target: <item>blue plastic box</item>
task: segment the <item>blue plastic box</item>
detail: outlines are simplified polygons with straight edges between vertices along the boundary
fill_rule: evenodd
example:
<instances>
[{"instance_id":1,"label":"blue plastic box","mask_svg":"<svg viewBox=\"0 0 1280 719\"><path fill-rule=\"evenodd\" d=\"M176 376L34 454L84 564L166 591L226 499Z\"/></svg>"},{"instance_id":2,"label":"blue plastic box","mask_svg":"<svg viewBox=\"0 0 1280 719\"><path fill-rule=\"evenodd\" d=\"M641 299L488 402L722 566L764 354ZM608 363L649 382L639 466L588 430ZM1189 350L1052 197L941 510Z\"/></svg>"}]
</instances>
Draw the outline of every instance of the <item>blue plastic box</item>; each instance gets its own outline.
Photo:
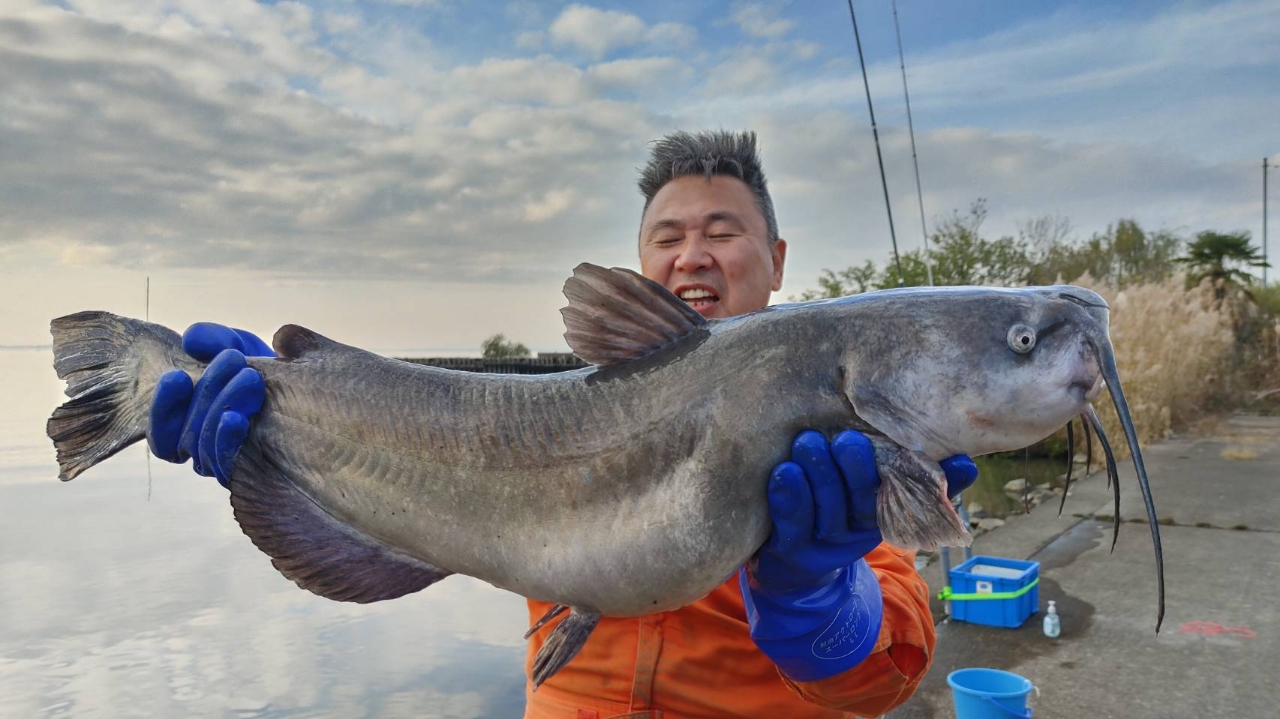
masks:
<instances>
[{"instance_id":1,"label":"blue plastic box","mask_svg":"<svg viewBox=\"0 0 1280 719\"><path fill-rule=\"evenodd\" d=\"M1038 613L1038 595L1039 563L992 556L975 555L950 571L951 597L951 616L955 620L984 625L1011 628L1018 628L1033 614ZM993 594L1011 594L1016 596L1004 598L984 598Z\"/></svg>"}]
</instances>

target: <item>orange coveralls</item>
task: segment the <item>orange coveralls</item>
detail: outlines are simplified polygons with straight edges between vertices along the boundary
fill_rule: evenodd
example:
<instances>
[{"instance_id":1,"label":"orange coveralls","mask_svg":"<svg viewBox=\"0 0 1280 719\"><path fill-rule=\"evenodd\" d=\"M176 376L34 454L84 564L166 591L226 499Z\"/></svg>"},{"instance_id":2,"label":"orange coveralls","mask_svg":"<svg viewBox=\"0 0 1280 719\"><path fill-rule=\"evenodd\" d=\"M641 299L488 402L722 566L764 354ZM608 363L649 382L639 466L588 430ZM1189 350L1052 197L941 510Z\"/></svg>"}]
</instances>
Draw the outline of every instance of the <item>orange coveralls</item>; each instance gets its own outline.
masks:
<instances>
[{"instance_id":1,"label":"orange coveralls","mask_svg":"<svg viewBox=\"0 0 1280 719\"><path fill-rule=\"evenodd\" d=\"M882 628L872 654L847 672L819 681L800 683L787 679L751 639L737 574L699 601L674 611L636 618L603 618L578 655L534 693L526 683L526 719L687 719L693 717L775 717L793 719L843 719L880 716L909 699L930 666L937 637L928 603L928 587L914 567L914 553L883 543L865 557L880 582L883 600ZM558 621L545 625L528 642L525 676L530 676L533 659ZM554 605L532 600L528 602L531 625Z\"/></svg>"}]
</instances>

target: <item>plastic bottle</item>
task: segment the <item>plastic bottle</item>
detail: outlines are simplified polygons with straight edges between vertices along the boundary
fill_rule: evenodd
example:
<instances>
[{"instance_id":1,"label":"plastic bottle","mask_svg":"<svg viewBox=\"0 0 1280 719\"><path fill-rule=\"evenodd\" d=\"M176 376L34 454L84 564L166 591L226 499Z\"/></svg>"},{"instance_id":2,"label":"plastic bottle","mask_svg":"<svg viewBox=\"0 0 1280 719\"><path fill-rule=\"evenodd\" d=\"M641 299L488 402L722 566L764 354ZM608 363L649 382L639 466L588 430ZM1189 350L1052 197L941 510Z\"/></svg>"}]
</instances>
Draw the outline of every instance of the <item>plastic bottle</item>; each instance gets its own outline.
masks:
<instances>
[{"instance_id":1,"label":"plastic bottle","mask_svg":"<svg viewBox=\"0 0 1280 719\"><path fill-rule=\"evenodd\" d=\"M1056 609L1054 600L1049 600L1047 612L1043 620L1043 631L1046 636L1052 638L1058 637L1060 633L1060 621Z\"/></svg>"}]
</instances>

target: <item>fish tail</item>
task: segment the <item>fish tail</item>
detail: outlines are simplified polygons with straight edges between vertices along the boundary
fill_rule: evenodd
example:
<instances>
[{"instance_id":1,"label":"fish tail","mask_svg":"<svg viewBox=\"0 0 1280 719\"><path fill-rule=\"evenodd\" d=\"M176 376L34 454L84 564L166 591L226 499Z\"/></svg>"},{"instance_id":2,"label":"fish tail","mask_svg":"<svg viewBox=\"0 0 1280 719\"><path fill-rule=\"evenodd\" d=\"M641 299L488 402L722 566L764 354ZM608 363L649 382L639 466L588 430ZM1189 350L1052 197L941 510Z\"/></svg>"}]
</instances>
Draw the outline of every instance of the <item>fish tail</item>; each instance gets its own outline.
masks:
<instances>
[{"instance_id":1,"label":"fish tail","mask_svg":"<svg viewBox=\"0 0 1280 719\"><path fill-rule=\"evenodd\" d=\"M145 437L149 418L149 407L156 382L165 371L178 365L165 360L183 356L180 335L164 327L99 311L86 311L54 319L51 323L55 369L59 378L67 382L66 393L71 399L53 411L46 425L46 433L55 445L60 479L67 481ZM173 361L190 366L195 361L186 359Z\"/></svg>"},{"instance_id":2,"label":"fish tail","mask_svg":"<svg viewBox=\"0 0 1280 719\"><path fill-rule=\"evenodd\" d=\"M881 483L877 500L877 522L885 541L900 548L916 551L930 551L945 546L968 546L972 541L972 536L947 497L945 475L939 466L921 453L908 450L890 442L874 439L875 453Z\"/></svg>"}]
</instances>

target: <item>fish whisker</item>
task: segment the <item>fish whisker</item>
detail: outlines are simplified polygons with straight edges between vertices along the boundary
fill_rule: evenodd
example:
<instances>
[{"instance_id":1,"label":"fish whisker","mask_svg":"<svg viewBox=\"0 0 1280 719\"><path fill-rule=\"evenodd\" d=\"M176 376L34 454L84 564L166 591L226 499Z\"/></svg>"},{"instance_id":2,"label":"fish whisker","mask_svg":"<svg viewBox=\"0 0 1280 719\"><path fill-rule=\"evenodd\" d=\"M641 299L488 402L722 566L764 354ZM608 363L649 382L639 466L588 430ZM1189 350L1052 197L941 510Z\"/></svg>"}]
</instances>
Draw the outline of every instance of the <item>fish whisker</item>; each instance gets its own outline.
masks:
<instances>
[{"instance_id":1,"label":"fish whisker","mask_svg":"<svg viewBox=\"0 0 1280 719\"><path fill-rule=\"evenodd\" d=\"M1024 508L1024 512L1030 513L1031 509L1029 488L1030 489L1029 449L1029 446L1024 449L1024 478L1022 490L1022 497Z\"/></svg>"},{"instance_id":2,"label":"fish whisker","mask_svg":"<svg viewBox=\"0 0 1280 719\"><path fill-rule=\"evenodd\" d=\"M1060 518L1064 510L1067 494L1070 486L1074 464L1075 448L1073 425L1074 417L1066 424L1068 446L1067 450L1068 458L1068 467L1059 507L1058 516Z\"/></svg>"},{"instance_id":3,"label":"fish whisker","mask_svg":"<svg viewBox=\"0 0 1280 719\"><path fill-rule=\"evenodd\" d=\"M1120 527L1120 489L1118 479L1118 473L1111 446L1094 408L1090 405L1087 409L1087 416L1104 449L1108 487L1113 491L1114 499L1113 526L1113 540L1111 546L1111 552L1113 553L1118 540L1118 534Z\"/></svg>"},{"instance_id":4,"label":"fish whisker","mask_svg":"<svg viewBox=\"0 0 1280 719\"><path fill-rule=\"evenodd\" d=\"M1158 634L1165 614L1165 588L1163 554L1158 521L1149 483L1136 432L1126 398L1122 389L1114 355L1109 342L1101 342L1091 337L1089 342L1093 345L1100 370L1126 437L1146 510L1155 554L1158 585L1158 614L1156 628ZM1101 439L1100 423L1090 406L1090 414ZM1119 517L1117 487L1117 522ZM1118 476L1114 478L1118 484Z\"/></svg>"},{"instance_id":5,"label":"fish whisker","mask_svg":"<svg viewBox=\"0 0 1280 719\"><path fill-rule=\"evenodd\" d=\"M1081 425L1085 435L1086 443L1086 459L1085 478L1089 477L1091 473L1091 466L1093 450L1092 434L1086 416L1082 413L1080 416Z\"/></svg>"}]
</instances>

